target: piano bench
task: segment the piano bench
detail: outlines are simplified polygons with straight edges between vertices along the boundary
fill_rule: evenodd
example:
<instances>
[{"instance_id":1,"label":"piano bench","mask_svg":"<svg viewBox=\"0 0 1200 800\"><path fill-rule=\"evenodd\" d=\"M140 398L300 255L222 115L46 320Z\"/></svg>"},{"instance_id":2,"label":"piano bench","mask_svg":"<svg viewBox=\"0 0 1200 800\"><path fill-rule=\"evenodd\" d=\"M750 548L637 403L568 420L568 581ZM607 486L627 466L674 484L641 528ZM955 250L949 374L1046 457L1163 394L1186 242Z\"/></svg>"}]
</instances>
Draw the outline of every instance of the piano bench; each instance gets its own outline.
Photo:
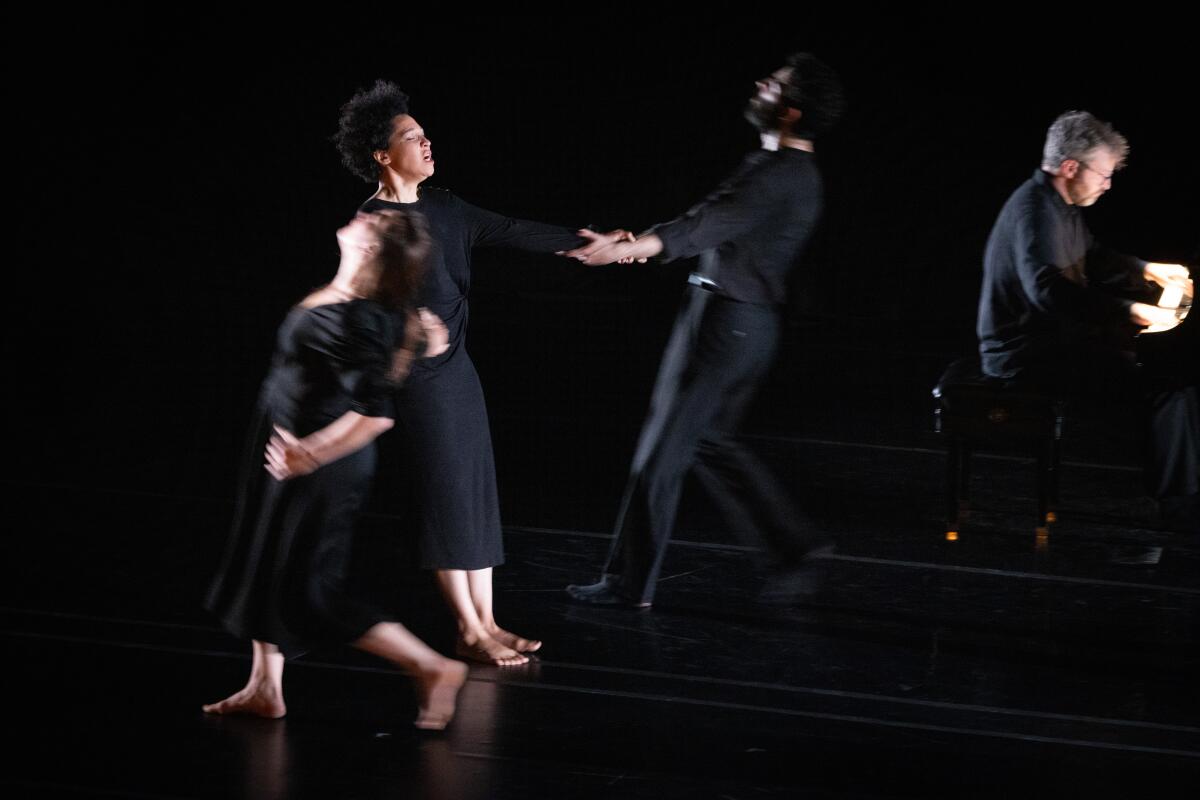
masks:
<instances>
[{"instance_id":1,"label":"piano bench","mask_svg":"<svg viewBox=\"0 0 1200 800\"><path fill-rule=\"evenodd\" d=\"M935 404L935 431L947 437L947 448L945 505L946 539L956 541L959 528L969 512L970 457L975 450L1019 450L1036 458L1037 526L1039 546L1045 546L1048 524L1056 519L1061 436L1063 428L1065 403L1061 399L1030 391L1006 388L1000 380L981 374L978 357L960 359L950 364L932 391Z\"/></svg>"}]
</instances>

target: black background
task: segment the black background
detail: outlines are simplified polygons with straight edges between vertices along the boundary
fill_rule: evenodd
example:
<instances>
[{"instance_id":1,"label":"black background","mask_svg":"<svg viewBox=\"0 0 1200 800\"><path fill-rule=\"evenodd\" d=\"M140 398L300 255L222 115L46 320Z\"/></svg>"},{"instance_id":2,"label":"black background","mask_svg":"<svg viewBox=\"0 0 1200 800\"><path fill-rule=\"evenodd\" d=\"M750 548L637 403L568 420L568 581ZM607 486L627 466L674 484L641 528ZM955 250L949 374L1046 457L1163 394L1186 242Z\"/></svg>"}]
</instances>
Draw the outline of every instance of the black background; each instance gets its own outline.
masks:
<instances>
[{"instance_id":1,"label":"black background","mask_svg":"<svg viewBox=\"0 0 1200 800\"><path fill-rule=\"evenodd\" d=\"M1045 128L1060 111L1081 107L1115 123L1133 145L1129 165L1088 218L1094 232L1115 247L1157 260L1181 260L1197 246L1196 50L1179 20L1000 19L988 10L852 19L737 9L668 22L599 15L574 21L463 13L456 22L432 21L418 8L331 10L329 17L252 22L179 10L146 17L44 20L11 31L34 54L13 64L8 155L17 209L6 344L16 480L225 497L233 492L232 468L277 325L289 304L331 275L336 264L335 230L373 189L344 170L330 141L341 102L380 76L395 80L412 95L412 112L432 139L438 173L429 181L493 211L573 226L636 228L671 217L705 194L757 141L740 113L754 82L794 49L812 50L841 72L851 106L841 127L818 147L828 189L826 221L797 280L793 319L814 321L868 350L927 335L950 351L971 348L980 254L999 205L1037 164ZM470 338L491 406L502 409L542 403L586 426L598 407L624 421L607 457L617 465L631 444L686 265L586 269L564 260L502 252L477 255ZM513 465L542 457L535 445L505 452L507 434L497 437L502 482L523 479Z\"/></svg>"}]
</instances>

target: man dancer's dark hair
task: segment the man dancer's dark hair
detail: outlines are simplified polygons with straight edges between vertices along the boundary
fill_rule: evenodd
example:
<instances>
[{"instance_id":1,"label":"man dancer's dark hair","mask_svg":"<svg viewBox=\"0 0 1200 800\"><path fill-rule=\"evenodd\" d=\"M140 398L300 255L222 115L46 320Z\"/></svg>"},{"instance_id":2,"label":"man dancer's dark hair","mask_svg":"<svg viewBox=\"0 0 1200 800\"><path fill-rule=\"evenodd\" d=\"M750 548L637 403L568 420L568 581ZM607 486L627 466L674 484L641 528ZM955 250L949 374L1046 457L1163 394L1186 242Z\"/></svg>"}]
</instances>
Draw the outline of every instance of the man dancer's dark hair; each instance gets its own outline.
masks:
<instances>
[{"instance_id":1,"label":"man dancer's dark hair","mask_svg":"<svg viewBox=\"0 0 1200 800\"><path fill-rule=\"evenodd\" d=\"M789 81L781 85L783 103L799 110L803 113L793 126L792 135L807 139L814 139L828 132L842 116L845 106L842 83L833 69L810 53L796 53L789 56L784 66L791 68L792 74Z\"/></svg>"}]
</instances>

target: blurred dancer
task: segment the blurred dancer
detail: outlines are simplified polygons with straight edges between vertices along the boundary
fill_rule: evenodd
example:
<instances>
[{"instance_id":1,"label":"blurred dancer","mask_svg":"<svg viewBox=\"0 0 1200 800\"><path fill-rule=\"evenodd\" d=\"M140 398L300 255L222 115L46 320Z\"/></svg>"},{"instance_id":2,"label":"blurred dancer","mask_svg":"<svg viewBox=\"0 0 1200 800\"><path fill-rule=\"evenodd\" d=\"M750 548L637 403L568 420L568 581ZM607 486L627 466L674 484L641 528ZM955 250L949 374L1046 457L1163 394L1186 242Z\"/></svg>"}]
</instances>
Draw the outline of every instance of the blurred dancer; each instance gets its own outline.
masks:
<instances>
[{"instance_id":1,"label":"blurred dancer","mask_svg":"<svg viewBox=\"0 0 1200 800\"><path fill-rule=\"evenodd\" d=\"M394 386L412 362L415 335L425 330L432 354L445 346L445 329L429 312L398 314L411 305L423 274L430 241L422 217L403 211L376 215L359 214L337 234L342 258L335 279L294 306L281 326L273 364L260 394L258 423L247 450L235 523L224 558L206 603L234 634L252 640L253 662L247 686L226 699L203 708L213 714L245 713L275 719L287 713L282 690L283 659L322 644L346 643L389 660L412 676L418 697L417 727L443 729L454 713L456 695L468 672L465 664L442 657L405 628L347 593L345 575L357 514L369 490L375 468L374 438L392 427ZM394 350L401 337L407 350Z\"/></svg>"}]
</instances>

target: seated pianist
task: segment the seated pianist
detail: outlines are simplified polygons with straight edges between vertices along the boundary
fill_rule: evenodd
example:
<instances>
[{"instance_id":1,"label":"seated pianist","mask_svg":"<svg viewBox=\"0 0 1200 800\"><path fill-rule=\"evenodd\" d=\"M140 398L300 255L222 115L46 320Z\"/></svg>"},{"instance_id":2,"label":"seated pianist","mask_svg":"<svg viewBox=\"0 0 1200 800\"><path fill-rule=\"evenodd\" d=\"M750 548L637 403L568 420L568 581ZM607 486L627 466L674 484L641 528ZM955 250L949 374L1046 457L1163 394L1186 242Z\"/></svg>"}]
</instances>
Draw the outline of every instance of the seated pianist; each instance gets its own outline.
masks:
<instances>
[{"instance_id":1,"label":"seated pianist","mask_svg":"<svg viewBox=\"0 0 1200 800\"><path fill-rule=\"evenodd\" d=\"M1151 263L1112 251L1093 239L1080 210L1095 203L1111 186L1114 172L1122 167L1129 149L1125 138L1108 123L1080 110L1060 114L1047 131L1041 166L1006 200L986 244L977 329L983 373L1011 385L1114 408L1135 426L1138 412L1146 417L1145 490L1160 503L1157 523L1164 527L1200 532L1197 498L1200 493L1200 412L1195 381L1149 381L1139 371L1132 341L1138 329L1163 330L1176 326L1195 293L1188 269L1178 264Z\"/></svg>"}]
</instances>

